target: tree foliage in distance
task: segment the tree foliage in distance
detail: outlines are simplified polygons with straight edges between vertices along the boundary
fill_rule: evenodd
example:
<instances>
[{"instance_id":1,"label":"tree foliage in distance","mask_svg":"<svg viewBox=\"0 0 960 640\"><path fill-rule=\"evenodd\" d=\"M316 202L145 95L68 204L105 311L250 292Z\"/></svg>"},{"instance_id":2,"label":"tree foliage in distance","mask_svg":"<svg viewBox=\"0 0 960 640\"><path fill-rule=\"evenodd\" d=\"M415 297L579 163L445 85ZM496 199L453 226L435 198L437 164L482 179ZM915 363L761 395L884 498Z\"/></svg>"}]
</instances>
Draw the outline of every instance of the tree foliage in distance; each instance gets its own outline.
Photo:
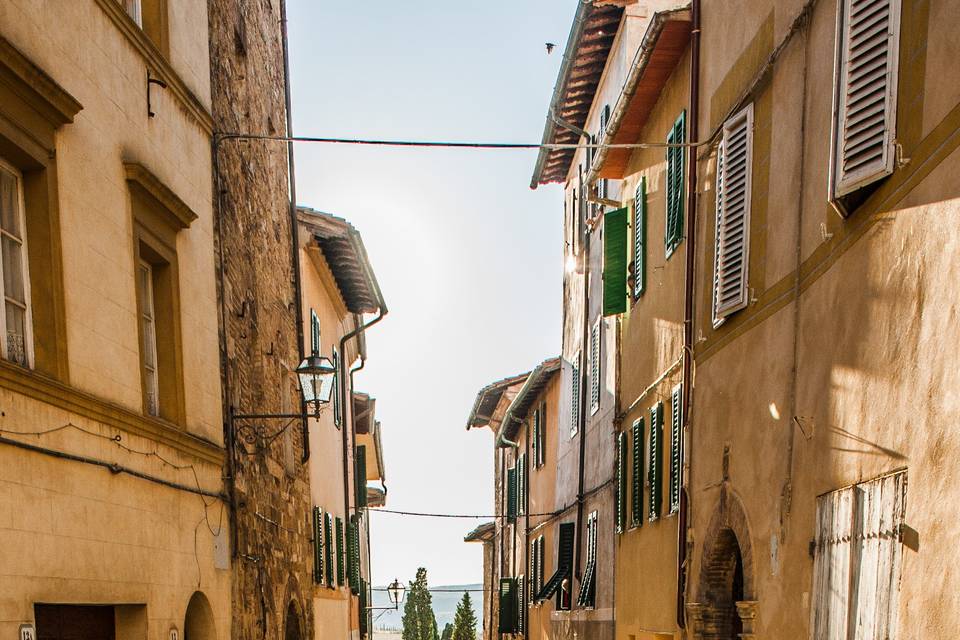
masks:
<instances>
[{"instance_id":1,"label":"tree foliage in distance","mask_svg":"<svg viewBox=\"0 0 960 640\"><path fill-rule=\"evenodd\" d=\"M439 640L436 618L432 606L432 599L428 588L427 575L426 569L421 567L417 571L415 580L409 583L402 619L402 640Z\"/></svg>"},{"instance_id":2,"label":"tree foliage in distance","mask_svg":"<svg viewBox=\"0 0 960 640\"><path fill-rule=\"evenodd\" d=\"M477 618L473 608L469 592L464 592L463 597L457 607L454 620L454 626L452 636L452 640L476 640Z\"/></svg>"},{"instance_id":3,"label":"tree foliage in distance","mask_svg":"<svg viewBox=\"0 0 960 640\"><path fill-rule=\"evenodd\" d=\"M441 635L441 640L452 640L453 628L453 623L446 623L443 631Z\"/></svg>"}]
</instances>

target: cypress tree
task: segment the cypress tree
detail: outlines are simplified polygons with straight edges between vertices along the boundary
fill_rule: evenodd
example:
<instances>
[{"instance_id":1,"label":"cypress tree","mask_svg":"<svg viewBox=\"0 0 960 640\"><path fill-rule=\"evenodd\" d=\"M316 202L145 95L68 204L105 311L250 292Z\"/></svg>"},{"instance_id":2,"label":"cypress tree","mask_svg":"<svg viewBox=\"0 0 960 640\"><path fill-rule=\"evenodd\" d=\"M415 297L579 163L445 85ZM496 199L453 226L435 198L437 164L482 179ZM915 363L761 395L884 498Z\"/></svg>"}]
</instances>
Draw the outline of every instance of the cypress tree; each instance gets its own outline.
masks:
<instances>
[{"instance_id":1,"label":"cypress tree","mask_svg":"<svg viewBox=\"0 0 960 640\"><path fill-rule=\"evenodd\" d=\"M421 567L417 571L415 580L409 583L406 601L402 618L402 640L439 640L436 618L432 606L432 599L428 589L427 574L426 569Z\"/></svg>"},{"instance_id":2,"label":"cypress tree","mask_svg":"<svg viewBox=\"0 0 960 640\"><path fill-rule=\"evenodd\" d=\"M477 618L473 609L469 592L464 592L463 597L458 605L455 615L452 640L476 640L476 636Z\"/></svg>"}]
</instances>

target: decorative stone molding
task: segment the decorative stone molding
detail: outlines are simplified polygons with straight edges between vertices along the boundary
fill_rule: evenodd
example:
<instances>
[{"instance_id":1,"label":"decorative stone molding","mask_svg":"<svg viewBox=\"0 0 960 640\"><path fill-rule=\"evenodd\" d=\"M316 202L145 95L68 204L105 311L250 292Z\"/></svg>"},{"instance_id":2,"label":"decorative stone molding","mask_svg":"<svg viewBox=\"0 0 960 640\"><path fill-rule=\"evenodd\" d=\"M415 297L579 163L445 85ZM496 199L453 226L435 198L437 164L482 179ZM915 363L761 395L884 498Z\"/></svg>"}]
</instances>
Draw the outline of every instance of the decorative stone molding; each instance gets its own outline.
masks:
<instances>
[{"instance_id":1,"label":"decorative stone molding","mask_svg":"<svg viewBox=\"0 0 960 640\"><path fill-rule=\"evenodd\" d=\"M157 202L166 214L165 222L176 229L186 229L199 217L192 209L156 176L141 164L134 162L125 162L124 167L126 180L141 192Z\"/></svg>"},{"instance_id":2,"label":"decorative stone molding","mask_svg":"<svg viewBox=\"0 0 960 640\"><path fill-rule=\"evenodd\" d=\"M693 602L685 604L688 622L687 628L689 629L692 640L701 640L703 637L702 633L703 627L705 608L705 604Z\"/></svg>"},{"instance_id":3,"label":"decorative stone molding","mask_svg":"<svg viewBox=\"0 0 960 640\"><path fill-rule=\"evenodd\" d=\"M745 640L755 638L754 624L757 617L759 601L751 600L749 601L739 601L735 603L737 613L742 623L743 632L739 636Z\"/></svg>"}]
</instances>

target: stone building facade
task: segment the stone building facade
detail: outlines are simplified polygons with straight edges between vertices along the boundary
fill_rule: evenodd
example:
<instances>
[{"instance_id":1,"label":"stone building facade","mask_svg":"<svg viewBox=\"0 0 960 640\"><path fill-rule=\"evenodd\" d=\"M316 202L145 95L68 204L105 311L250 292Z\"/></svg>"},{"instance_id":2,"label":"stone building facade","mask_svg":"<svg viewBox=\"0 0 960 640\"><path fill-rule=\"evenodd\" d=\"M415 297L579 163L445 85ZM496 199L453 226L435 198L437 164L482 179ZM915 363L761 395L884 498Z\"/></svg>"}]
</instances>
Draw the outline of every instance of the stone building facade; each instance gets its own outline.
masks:
<instances>
[{"instance_id":1,"label":"stone building facade","mask_svg":"<svg viewBox=\"0 0 960 640\"><path fill-rule=\"evenodd\" d=\"M294 276L294 251L287 146L280 141L231 138L214 145L219 252L223 379L226 414L225 427L233 525L233 639L312 637L310 495L303 426L299 420L230 420L230 413L277 414L299 411L299 398L294 373L300 359L298 302ZM232 0L209 0L211 107L215 131L280 137L287 133L286 87L283 27L283 3L239 3Z\"/></svg>"}]
</instances>

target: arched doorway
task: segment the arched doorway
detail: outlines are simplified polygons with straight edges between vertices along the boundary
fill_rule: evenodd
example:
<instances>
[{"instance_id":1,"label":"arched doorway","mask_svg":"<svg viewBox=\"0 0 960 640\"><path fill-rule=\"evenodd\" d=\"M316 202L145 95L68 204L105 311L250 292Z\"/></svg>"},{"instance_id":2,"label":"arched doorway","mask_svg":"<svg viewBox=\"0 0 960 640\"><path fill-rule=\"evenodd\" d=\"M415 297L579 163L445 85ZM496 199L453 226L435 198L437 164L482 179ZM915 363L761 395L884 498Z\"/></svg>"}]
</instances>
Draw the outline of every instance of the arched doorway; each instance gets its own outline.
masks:
<instances>
[{"instance_id":1,"label":"arched doorway","mask_svg":"<svg viewBox=\"0 0 960 640\"><path fill-rule=\"evenodd\" d=\"M201 592L197 591L191 596L186 612L183 630L183 640L216 640L216 634L212 609L206 596Z\"/></svg>"},{"instance_id":2,"label":"arched doorway","mask_svg":"<svg viewBox=\"0 0 960 640\"><path fill-rule=\"evenodd\" d=\"M284 626L285 631L284 636L285 640L302 640L302 623L299 608L295 600L291 600L287 608Z\"/></svg>"},{"instance_id":3,"label":"arched doorway","mask_svg":"<svg viewBox=\"0 0 960 640\"><path fill-rule=\"evenodd\" d=\"M722 529L717 538L705 568L707 589L703 599L706 606L704 613L705 631L704 637L713 640L738 640L743 632L742 622L737 612L736 602L744 601L744 576L742 552L735 533L730 529Z\"/></svg>"}]
</instances>

